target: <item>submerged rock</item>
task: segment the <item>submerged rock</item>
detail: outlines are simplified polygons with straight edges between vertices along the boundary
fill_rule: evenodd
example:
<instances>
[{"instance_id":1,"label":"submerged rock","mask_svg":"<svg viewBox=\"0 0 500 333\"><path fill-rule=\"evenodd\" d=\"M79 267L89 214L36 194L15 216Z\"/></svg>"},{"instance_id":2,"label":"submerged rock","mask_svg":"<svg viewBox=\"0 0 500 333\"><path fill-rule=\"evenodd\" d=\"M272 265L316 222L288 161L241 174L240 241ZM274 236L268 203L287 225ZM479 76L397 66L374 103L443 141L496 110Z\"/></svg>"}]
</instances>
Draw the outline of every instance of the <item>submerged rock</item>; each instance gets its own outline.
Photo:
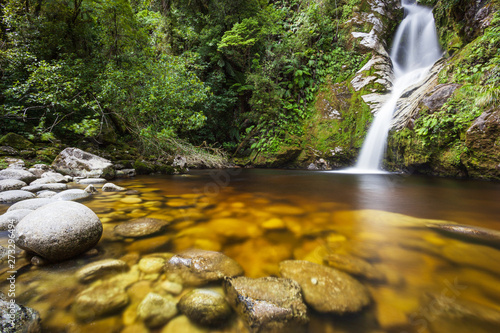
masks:
<instances>
[{"instance_id":1,"label":"submerged rock","mask_svg":"<svg viewBox=\"0 0 500 333\"><path fill-rule=\"evenodd\" d=\"M115 171L112 163L108 160L76 148L66 148L58 155L52 164L52 167L57 171L72 176L76 176L94 178L99 178L113 179L115 175Z\"/></svg>"},{"instance_id":2,"label":"submerged rock","mask_svg":"<svg viewBox=\"0 0 500 333\"><path fill-rule=\"evenodd\" d=\"M73 304L73 312L78 319L86 321L89 320L94 320L105 315L111 314L125 307L129 302L129 298L124 288L118 285L106 281L105 283L88 288L77 295Z\"/></svg>"},{"instance_id":3,"label":"submerged rock","mask_svg":"<svg viewBox=\"0 0 500 333\"><path fill-rule=\"evenodd\" d=\"M4 231L9 229L9 224L17 225L19 222L21 220L27 215L32 212L32 210L22 209L18 209L20 210L9 211L0 216L0 231Z\"/></svg>"},{"instance_id":4,"label":"submerged rock","mask_svg":"<svg viewBox=\"0 0 500 333\"><path fill-rule=\"evenodd\" d=\"M231 314L232 310L228 303L226 301L223 295L212 290L206 289L195 289L183 296L180 300L178 306L179 310L195 323L205 326L217 326L223 324Z\"/></svg>"},{"instance_id":5,"label":"submerged rock","mask_svg":"<svg viewBox=\"0 0 500 333\"><path fill-rule=\"evenodd\" d=\"M369 304L371 300L370 295L366 287L352 277L345 273L332 268L306 261L292 260L288 260L280 263L280 272L283 277L292 279L298 283L302 289L305 302L319 312L341 314L357 312Z\"/></svg>"},{"instance_id":6,"label":"submerged rock","mask_svg":"<svg viewBox=\"0 0 500 333\"><path fill-rule=\"evenodd\" d=\"M89 282L98 278L100 278L111 273L122 272L127 270L128 266L126 262L121 260L113 259L106 259L91 263L79 269L76 274L77 279L81 282Z\"/></svg>"},{"instance_id":7,"label":"submerged rock","mask_svg":"<svg viewBox=\"0 0 500 333\"><path fill-rule=\"evenodd\" d=\"M236 277L234 278L226 278L223 285L229 302L234 309L245 322L251 332L302 332L309 320L307 312L307 308L302 299L302 294L300 286L293 280L283 278L269 277L254 279L246 277Z\"/></svg>"},{"instance_id":8,"label":"submerged rock","mask_svg":"<svg viewBox=\"0 0 500 333\"><path fill-rule=\"evenodd\" d=\"M161 232L169 223L164 220L155 219L151 218L143 218L128 222L122 223L118 225L114 228L114 233L118 236L129 238L137 238L146 237Z\"/></svg>"},{"instance_id":9,"label":"submerged rock","mask_svg":"<svg viewBox=\"0 0 500 333\"><path fill-rule=\"evenodd\" d=\"M225 277L232 277L242 275L243 271L242 267L234 260L219 252L210 251L194 249L187 250L173 256L166 264L165 269L171 277L178 277L182 280L183 284L196 286L205 284L209 282L222 280Z\"/></svg>"},{"instance_id":10,"label":"submerged rock","mask_svg":"<svg viewBox=\"0 0 500 333\"><path fill-rule=\"evenodd\" d=\"M0 203L14 203L28 199L35 198L34 194L30 192L22 190L10 190L8 191L0 192Z\"/></svg>"},{"instance_id":11,"label":"submerged rock","mask_svg":"<svg viewBox=\"0 0 500 333\"><path fill-rule=\"evenodd\" d=\"M0 192L12 190L19 190L23 187L28 185L24 182L20 180L12 179L3 179L1 180L0 181Z\"/></svg>"},{"instance_id":12,"label":"submerged rock","mask_svg":"<svg viewBox=\"0 0 500 333\"><path fill-rule=\"evenodd\" d=\"M19 180L28 183L36 179L36 176L34 175L30 172L26 170L14 168L9 168L1 170L0 171L0 180L9 179Z\"/></svg>"},{"instance_id":13,"label":"submerged rock","mask_svg":"<svg viewBox=\"0 0 500 333\"><path fill-rule=\"evenodd\" d=\"M379 271L372 265L368 262L362 259L352 256L336 254L330 254L324 258L324 262L328 265L335 268L350 274L374 281L381 282L385 281L386 279L385 275Z\"/></svg>"},{"instance_id":14,"label":"submerged rock","mask_svg":"<svg viewBox=\"0 0 500 333\"><path fill-rule=\"evenodd\" d=\"M149 293L139 305L137 309L137 313L139 317L144 321L147 326L152 327L157 327L165 325L167 322L177 314L177 304L175 299L171 296L164 296L154 293Z\"/></svg>"},{"instance_id":15,"label":"submerged rock","mask_svg":"<svg viewBox=\"0 0 500 333\"><path fill-rule=\"evenodd\" d=\"M474 241L480 243L488 244L496 247L500 247L500 232L495 230L473 226L454 224L441 224L438 223L434 224L429 224L428 227L433 229L439 232L450 236L454 236L462 239Z\"/></svg>"},{"instance_id":16,"label":"submerged rock","mask_svg":"<svg viewBox=\"0 0 500 333\"><path fill-rule=\"evenodd\" d=\"M0 332L5 333L36 333L41 332L41 322L39 314L36 310L18 304L9 299L0 291Z\"/></svg>"},{"instance_id":17,"label":"submerged rock","mask_svg":"<svg viewBox=\"0 0 500 333\"><path fill-rule=\"evenodd\" d=\"M62 202L54 202L44 206L30 213L21 220L16 227L15 232L16 236L15 239L16 245L30 252L34 252L42 257L51 261L59 261L71 258L87 251L94 247L99 241L103 231L101 222L95 213L87 207L81 204L69 201Z\"/></svg>"},{"instance_id":18,"label":"submerged rock","mask_svg":"<svg viewBox=\"0 0 500 333\"><path fill-rule=\"evenodd\" d=\"M35 210L43 206L54 202L55 201L51 199L41 198L35 198L33 199L29 199L21 201L16 203L10 207L9 206L8 212L16 210L21 209Z\"/></svg>"}]
</instances>

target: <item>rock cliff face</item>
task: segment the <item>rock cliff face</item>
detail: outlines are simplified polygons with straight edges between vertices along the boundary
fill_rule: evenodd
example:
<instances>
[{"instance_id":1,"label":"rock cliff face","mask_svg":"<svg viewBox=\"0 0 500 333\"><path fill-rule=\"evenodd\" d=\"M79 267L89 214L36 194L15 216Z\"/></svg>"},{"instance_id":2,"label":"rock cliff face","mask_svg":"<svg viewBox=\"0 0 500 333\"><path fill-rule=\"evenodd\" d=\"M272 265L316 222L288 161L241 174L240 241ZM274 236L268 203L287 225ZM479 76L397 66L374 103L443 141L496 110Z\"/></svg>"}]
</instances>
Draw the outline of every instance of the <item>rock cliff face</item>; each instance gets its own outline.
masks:
<instances>
[{"instance_id":1,"label":"rock cliff face","mask_svg":"<svg viewBox=\"0 0 500 333\"><path fill-rule=\"evenodd\" d=\"M500 57L498 53L500 28L499 1L489 0L465 1L423 0L425 4L434 6L434 13L441 44L445 52L445 58L438 62L422 85L408 89L398 103L398 109L395 113L394 129L389 138L387 167L395 169L404 169L419 173L444 176L481 178L486 179L500 179L500 99L498 93L500 84L498 64Z\"/></svg>"}]
</instances>

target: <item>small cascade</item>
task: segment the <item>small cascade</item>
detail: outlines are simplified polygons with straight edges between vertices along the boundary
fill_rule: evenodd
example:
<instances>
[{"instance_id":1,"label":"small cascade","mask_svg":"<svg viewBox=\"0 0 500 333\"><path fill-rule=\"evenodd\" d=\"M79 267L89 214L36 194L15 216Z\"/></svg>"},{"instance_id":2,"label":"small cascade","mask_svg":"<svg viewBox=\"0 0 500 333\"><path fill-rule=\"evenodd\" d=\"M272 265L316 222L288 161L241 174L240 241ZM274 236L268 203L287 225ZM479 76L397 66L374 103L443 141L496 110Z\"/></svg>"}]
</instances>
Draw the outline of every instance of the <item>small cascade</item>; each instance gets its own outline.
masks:
<instances>
[{"instance_id":1,"label":"small cascade","mask_svg":"<svg viewBox=\"0 0 500 333\"><path fill-rule=\"evenodd\" d=\"M402 5L405 11L405 17L397 29L390 56L393 64L395 78L391 94L387 101L376 115L363 144L356 166L345 171L356 173L368 173L381 172L381 164L385 153L387 137L391 126L393 115L398 100L407 88L417 83L425 77L433 65L442 55L438 40L433 14L430 8L418 5L412 0L402 0Z\"/></svg>"}]
</instances>

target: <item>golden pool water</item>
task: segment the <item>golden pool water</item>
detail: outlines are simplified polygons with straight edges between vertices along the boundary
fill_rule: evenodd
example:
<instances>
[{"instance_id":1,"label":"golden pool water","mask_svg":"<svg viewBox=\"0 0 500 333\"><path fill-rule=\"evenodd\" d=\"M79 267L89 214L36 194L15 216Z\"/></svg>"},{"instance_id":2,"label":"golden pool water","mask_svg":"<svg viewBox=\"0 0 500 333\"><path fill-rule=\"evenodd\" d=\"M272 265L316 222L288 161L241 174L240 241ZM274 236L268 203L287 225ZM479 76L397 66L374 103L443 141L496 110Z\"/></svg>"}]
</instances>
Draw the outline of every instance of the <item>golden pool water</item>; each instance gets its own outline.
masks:
<instances>
[{"instance_id":1,"label":"golden pool water","mask_svg":"<svg viewBox=\"0 0 500 333\"><path fill-rule=\"evenodd\" d=\"M236 315L219 329L207 329L195 326L181 315L163 327L149 329L142 324L136 313L137 305L144 296L158 287L165 279L164 274L143 277L128 287L130 302L123 310L103 318L87 321L78 320L73 307L75 296L89 286L76 281L75 272L88 263L107 258L122 259L133 265L141 258L152 254L165 256L190 248L220 251L237 261L249 277L279 276L278 264L283 260L298 259L328 265L336 257L349 258L367 263L377 274L375 278L356 276L369 290L373 300L371 305L358 314L338 316L310 312L309 332L389 333L422 332L496 332L500 325L500 244L486 243L437 231L428 225L452 222L500 231L500 183L452 180L402 175L347 175L318 172L246 169L194 171L186 175L162 176L144 176L114 182L137 193L133 194L100 192L83 203L95 211L103 223L104 233L95 254L88 254L65 262L35 267L20 255L16 260L16 299L19 303L36 309L41 315L44 332L248 332ZM165 232L138 239L117 237L112 231L116 225L142 217L156 218L171 221ZM1 291L8 287L6 262L0 264ZM0 244L7 245L7 232L0 233ZM0 205L0 214L9 207Z\"/></svg>"}]
</instances>

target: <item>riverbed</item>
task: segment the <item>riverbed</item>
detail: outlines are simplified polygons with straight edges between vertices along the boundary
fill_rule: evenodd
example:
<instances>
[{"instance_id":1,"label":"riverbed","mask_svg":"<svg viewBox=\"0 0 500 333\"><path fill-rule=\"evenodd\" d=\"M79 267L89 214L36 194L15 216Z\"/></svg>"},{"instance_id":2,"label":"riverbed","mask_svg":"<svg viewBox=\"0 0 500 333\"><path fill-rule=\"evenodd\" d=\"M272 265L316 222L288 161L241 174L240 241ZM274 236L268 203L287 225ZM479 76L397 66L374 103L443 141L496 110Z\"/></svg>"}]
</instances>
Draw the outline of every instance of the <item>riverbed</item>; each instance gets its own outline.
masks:
<instances>
[{"instance_id":1,"label":"riverbed","mask_svg":"<svg viewBox=\"0 0 500 333\"><path fill-rule=\"evenodd\" d=\"M134 194L99 192L83 203L95 211L103 223L104 233L95 253L61 263L35 267L22 257L16 258L16 301L40 312L44 332L170 332L168 325L148 330L135 315L136 301L154 289L166 276L153 276L130 287L132 302L120 311L92 321L76 319L73 303L75 296L89 286L77 281L75 272L88 263L107 258L124 258L130 263L148 255L175 253L186 249L195 248L222 252L239 263L248 277L280 276L278 263L290 259L305 260L324 265L335 265L333 257L353 258L368 264L378 275L374 277L351 270L351 274L368 287L372 300L370 305L358 313L345 316L322 314L311 311L307 332L493 332L500 324L500 245L440 232L428 225L455 223L500 230L500 183L445 179L403 174L353 175L324 172L246 169L192 171L188 174L169 176L140 176L132 179L116 180L114 184L138 191ZM171 222L166 230L143 238L118 237L114 232L115 226L143 217L165 220ZM248 332L235 314L226 324L215 329L196 328L203 332ZM6 266L2 264L0 290L4 291L7 286ZM0 243L5 246L8 233L0 233ZM194 327L184 320L186 332L193 331ZM9 207L0 205L0 214Z\"/></svg>"}]
</instances>

